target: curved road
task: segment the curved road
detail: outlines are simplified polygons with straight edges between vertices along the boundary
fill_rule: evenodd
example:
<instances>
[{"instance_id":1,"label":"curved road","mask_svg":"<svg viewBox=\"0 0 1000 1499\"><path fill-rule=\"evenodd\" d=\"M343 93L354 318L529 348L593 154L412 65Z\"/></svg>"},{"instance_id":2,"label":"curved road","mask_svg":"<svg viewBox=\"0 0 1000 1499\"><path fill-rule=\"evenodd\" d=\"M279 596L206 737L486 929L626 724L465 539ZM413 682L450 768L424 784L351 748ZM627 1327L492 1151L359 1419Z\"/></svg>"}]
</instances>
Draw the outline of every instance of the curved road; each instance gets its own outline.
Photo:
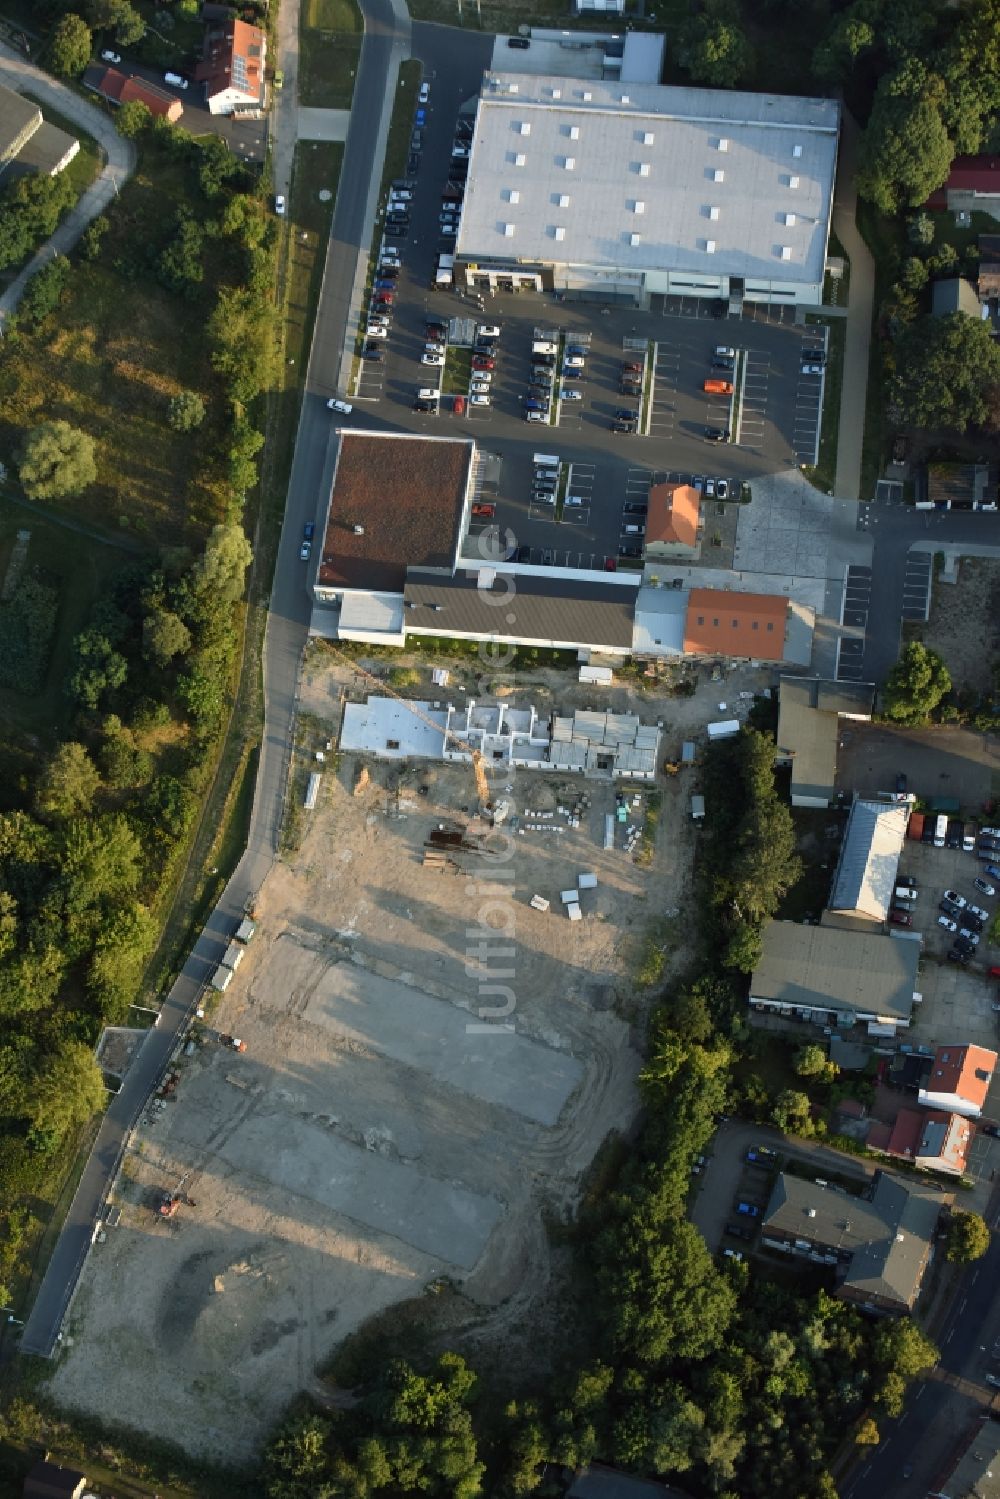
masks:
<instances>
[{"instance_id":1,"label":"curved road","mask_svg":"<svg viewBox=\"0 0 1000 1499\"><path fill-rule=\"evenodd\" d=\"M298 554L302 524L315 516L324 478L332 468L332 430L324 400L336 387L348 329L358 310L357 286L364 276L399 61L407 57L410 18L400 0L361 0L366 26L354 97L361 105L352 112L315 330L272 592L264 650L265 720L248 846L163 1005L157 1027L150 1030L120 1090L108 1108L25 1327L19 1344L23 1352L51 1356L129 1135L248 903L260 889L276 855L301 654L307 637L310 603Z\"/></svg>"}]
</instances>

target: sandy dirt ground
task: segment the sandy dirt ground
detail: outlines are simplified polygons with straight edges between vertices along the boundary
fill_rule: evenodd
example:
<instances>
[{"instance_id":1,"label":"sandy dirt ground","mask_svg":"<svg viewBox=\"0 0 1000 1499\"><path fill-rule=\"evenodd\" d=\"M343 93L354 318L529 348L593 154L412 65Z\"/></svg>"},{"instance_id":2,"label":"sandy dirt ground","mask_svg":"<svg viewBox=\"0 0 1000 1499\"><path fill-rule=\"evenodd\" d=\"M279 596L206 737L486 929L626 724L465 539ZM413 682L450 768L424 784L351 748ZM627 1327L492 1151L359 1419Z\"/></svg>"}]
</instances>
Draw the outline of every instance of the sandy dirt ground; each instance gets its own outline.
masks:
<instances>
[{"instance_id":1,"label":"sandy dirt ground","mask_svg":"<svg viewBox=\"0 0 1000 1499\"><path fill-rule=\"evenodd\" d=\"M919 634L924 643L938 652L946 663L956 689L989 690L992 685L992 668L1000 651L1000 561L983 558L961 558L957 585L943 582L935 577L930 618Z\"/></svg>"},{"instance_id":2,"label":"sandy dirt ground","mask_svg":"<svg viewBox=\"0 0 1000 1499\"><path fill-rule=\"evenodd\" d=\"M393 1304L446 1284L458 1291L467 1326L494 1348L518 1328L535 1327L559 1260L545 1233L546 1220L573 1212L583 1175L608 1133L627 1130L636 1114L640 1027L649 998L630 979L651 930L670 932L671 964L683 964L694 839L688 802L698 771L663 779L660 829L648 865L604 844L604 821L616 797L611 781L564 781L518 771L509 797L519 809L552 810L589 795L577 829L556 814L560 834L519 833L516 825L483 849L470 768L419 763L398 779L398 768L369 761L370 784L357 796L358 760L331 759L297 853L274 867L259 898L257 935L229 989L206 1018L193 1054L179 1056L177 1095L148 1112L129 1150L116 1194L123 1222L91 1251L50 1392L58 1402L183 1443L192 1453L242 1460L257 1451L273 1421L345 1336ZM749 672L721 684L704 681L692 699L614 687L599 703L664 724L664 757L694 733L766 679ZM314 735L336 739L339 700L352 675L313 651L302 679L301 707ZM566 673L550 672L518 685L514 703L565 709L599 702ZM469 847L446 874L422 867L426 840L440 826L468 828ZM585 870L597 874L598 888L584 892L582 922L567 920L558 897ZM183 1196L172 1219L157 1212L164 1188ZM226 1031L246 1041L243 1055L219 1043ZM535 892L552 901L547 913L529 907Z\"/></svg>"}]
</instances>

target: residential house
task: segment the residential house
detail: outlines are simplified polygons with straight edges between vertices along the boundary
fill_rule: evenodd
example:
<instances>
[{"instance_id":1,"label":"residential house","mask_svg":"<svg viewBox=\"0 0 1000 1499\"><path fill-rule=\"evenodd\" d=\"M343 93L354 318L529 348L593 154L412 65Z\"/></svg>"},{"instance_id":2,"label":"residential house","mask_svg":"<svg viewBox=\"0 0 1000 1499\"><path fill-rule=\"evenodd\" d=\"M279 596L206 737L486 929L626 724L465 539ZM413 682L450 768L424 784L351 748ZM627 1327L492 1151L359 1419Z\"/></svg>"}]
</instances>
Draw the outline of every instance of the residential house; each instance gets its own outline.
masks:
<instances>
[{"instance_id":1,"label":"residential house","mask_svg":"<svg viewBox=\"0 0 1000 1499\"><path fill-rule=\"evenodd\" d=\"M919 1103L933 1109L942 1109L967 1117L978 1117L982 1114L997 1062L997 1053L976 1045L938 1046L929 1075L918 1093Z\"/></svg>"},{"instance_id":2,"label":"residential house","mask_svg":"<svg viewBox=\"0 0 1000 1499\"><path fill-rule=\"evenodd\" d=\"M140 102L146 105L152 115L176 124L183 112L183 104L179 98L158 85L138 76L124 74L116 68L94 65L86 70L83 79L84 84L112 104L120 106L129 102Z\"/></svg>"},{"instance_id":3,"label":"residential house","mask_svg":"<svg viewBox=\"0 0 1000 1499\"><path fill-rule=\"evenodd\" d=\"M873 684L845 682L806 677L782 676L780 680L776 764L791 767L791 801L793 806L827 807L836 795L836 772L842 720L870 721L875 691Z\"/></svg>"},{"instance_id":4,"label":"residential house","mask_svg":"<svg viewBox=\"0 0 1000 1499\"><path fill-rule=\"evenodd\" d=\"M882 930L888 917L909 816L909 803L873 800L857 797L852 805L834 877L829 906L823 917L824 924L859 930Z\"/></svg>"},{"instance_id":5,"label":"residential house","mask_svg":"<svg viewBox=\"0 0 1000 1499\"><path fill-rule=\"evenodd\" d=\"M854 1195L837 1186L783 1174L778 1177L762 1220L762 1244L771 1250L830 1267L836 1277L838 1297L872 1313L882 1315L899 1315L913 1312L931 1256L934 1237L942 1205L942 1195L928 1185L906 1184L877 1170L866 1195Z\"/></svg>"},{"instance_id":6,"label":"residential house","mask_svg":"<svg viewBox=\"0 0 1000 1499\"><path fill-rule=\"evenodd\" d=\"M694 485L679 483L656 483L650 487L646 523L645 552L647 561L652 562L668 559L692 560L700 555L703 524L700 492Z\"/></svg>"},{"instance_id":7,"label":"residential house","mask_svg":"<svg viewBox=\"0 0 1000 1499\"><path fill-rule=\"evenodd\" d=\"M23 1489L23 1499L81 1499L87 1484L86 1476L78 1471L61 1465L47 1459L36 1462L25 1479Z\"/></svg>"},{"instance_id":8,"label":"residential house","mask_svg":"<svg viewBox=\"0 0 1000 1499\"><path fill-rule=\"evenodd\" d=\"M956 277L934 282L932 286L932 315L936 317L959 313L976 318L981 316L979 296L970 281L963 277Z\"/></svg>"},{"instance_id":9,"label":"residential house","mask_svg":"<svg viewBox=\"0 0 1000 1499\"><path fill-rule=\"evenodd\" d=\"M867 1142L870 1148L884 1149L886 1153L923 1169L957 1177L965 1174L969 1149L972 1142L973 1130L967 1119L956 1114L939 1110L920 1110L903 1108L899 1112L884 1144L869 1135Z\"/></svg>"},{"instance_id":10,"label":"residential house","mask_svg":"<svg viewBox=\"0 0 1000 1499\"><path fill-rule=\"evenodd\" d=\"M917 984L919 943L896 940L881 930L852 931L823 922L815 926L782 921L768 922L763 931L761 957L751 976L748 1001L753 1010L840 1029L864 1023L872 1034L890 1034L909 1027Z\"/></svg>"},{"instance_id":11,"label":"residential house","mask_svg":"<svg viewBox=\"0 0 1000 1499\"><path fill-rule=\"evenodd\" d=\"M203 56L195 71L196 80L204 85L207 105L212 115L228 115L240 108L263 108L265 97L266 36L262 30L244 21L231 17L208 28L205 34Z\"/></svg>"},{"instance_id":12,"label":"residential house","mask_svg":"<svg viewBox=\"0 0 1000 1499\"><path fill-rule=\"evenodd\" d=\"M1000 156L984 154L972 156L959 156L955 158L945 183L930 196L925 206L935 210L982 212L1000 220Z\"/></svg>"}]
</instances>

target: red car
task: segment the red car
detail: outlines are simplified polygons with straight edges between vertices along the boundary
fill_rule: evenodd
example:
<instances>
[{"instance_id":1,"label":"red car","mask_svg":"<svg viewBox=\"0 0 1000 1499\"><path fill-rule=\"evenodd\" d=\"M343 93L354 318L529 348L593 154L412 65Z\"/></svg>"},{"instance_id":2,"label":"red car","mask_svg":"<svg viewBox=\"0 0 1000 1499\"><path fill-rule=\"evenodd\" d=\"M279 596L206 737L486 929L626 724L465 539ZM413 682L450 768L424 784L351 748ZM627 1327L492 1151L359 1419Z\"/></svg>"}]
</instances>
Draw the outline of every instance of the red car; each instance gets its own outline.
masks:
<instances>
[{"instance_id":1,"label":"red car","mask_svg":"<svg viewBox=\"0 0 1000 1499\"><path fill-rule=\"evenodd\" d=\"M608 572L615 572L617 569L617 563L615 558L606 557L604 563L604 570Z\"/></svg>"},{"instance_id":2,"label":"red car","mask_svg":"<svg viewBox=\"0 0 1000 1499\"><path fill-rule=\"evenodd\" d=\"M890 922L897 925L908 927L912 926L912 919L911 915L899 910L894 909L890 911Z\"/></svg>"},{"instance_id":3,"label":"red car","mask_svg":"<svg viewBox=\"0 0 1000 1499\"><path fill-rule=\"evenodd\" d=\"M460 395L456 395L453 400L453 411L456 416L464 415L465 409L465 398Z\"/></svg>"},{"instance_id":4,"label":"red car","mask_svg":"<svg viewBox=\"0 0 1000 1499\"><path fill-rule=\"evenodd\" d=\"M478 518L490 518L494 517L496 508L494 504L488 503L476 503L472 505L471 512L472 516Z\"/></svg>"},{"instance_id":5,"label":"red car","mask_svg":"<svg viewBox=\"0 0 1000 1499\"><path fill-rule=\"evenodd\" d=\"M495 369L495 359L491 357L477 354L472 357L472 369L491 370Z\"/></svg>"},{"instance_id":6,"label":"red car","mask_svg":"<svg viewBox=\"0 0 1000 1499\"><path fill-rule=\"evenodd\" d=\"M373 303L383 306L392 305L394 298L394 294L388 291L383 290L376 293L373 298Z\"/></svg>"}]
</instances>

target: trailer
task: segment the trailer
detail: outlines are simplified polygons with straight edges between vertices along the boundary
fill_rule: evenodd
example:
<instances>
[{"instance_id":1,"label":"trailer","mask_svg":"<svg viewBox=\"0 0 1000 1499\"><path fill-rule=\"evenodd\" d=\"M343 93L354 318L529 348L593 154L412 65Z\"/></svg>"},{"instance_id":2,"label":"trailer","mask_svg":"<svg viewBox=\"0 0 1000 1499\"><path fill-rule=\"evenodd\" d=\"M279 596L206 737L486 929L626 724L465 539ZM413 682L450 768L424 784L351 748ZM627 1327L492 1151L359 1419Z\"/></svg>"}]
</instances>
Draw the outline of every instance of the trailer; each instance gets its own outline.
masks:
<instances>
[{"instance_id":1,"label":"trailer","mask_svg":"<svg viewBox=\"0 0 1000 1499\"><path fill-rule=\"evenodd\" d=\"M449 287L453 285L455 256L448 254L441 254L438 258L434 281L435 287Z\"/></svg>"},{"instance_id":2,"label":"trailer","mask_svg":"<svg viewBox=\"0 0 1000 1499\"><path fill-rule=\"evenodd\" d=\"M224 965L235 972L243 960L246 951L245 947L234 939L229 944L223 959Z\"/></svg>"},{"instance_id":3,"label":"trailer","mask_svg":"<svg viewBox=\"0 0 1000 1499\"><path fill-rule=\"evenodd\" d=\"M210 986L219 992L224 993L228 988L233 978L233 970L223 963L219 963L210 981Z\"/></svg>"},{"instance_id":4,"label":"trailer","mask_svg":"<svg viewBox=\"0 0 1000 1499\"><path fill-rule=\"evenodd\" d=\"M247 946L252 941L256 931L256 922L249 917L245 917L239 924L235 933L235 940Z\"/></svg>"},{"instance_id":5,"label":"trailer","mask_svg":"<svg viewBox=\"0 0 1000 1499\"><path fill-rule=\"evenodd\" d=\"M719 740L737 735L741 727L738 720L727 720L723 721L711 722L707 725L708 738L712 741Z\"/></svg>"},{"instance_id":6,"label":"trailer","mask_svg":"<svg viewBox=\"0 0 1000 1499\"><path fill-rule=\"evenodd\" d=\"M706 814L705 800L704 796L700 795L691 795L691 816L693 821L698 822L703 822Z\"/></svg>"},{"instance_id":7,"label":"trailer","mask_svg":"<svg viewBox=\"0 0 1000 1499\"><path fill-rule=\"evenodd\" d=\"M921 841L923 837L925 825L925 814L918 812L911 812L907 826L907 837L915 841Z\"/></svg>"}]
</instances>

